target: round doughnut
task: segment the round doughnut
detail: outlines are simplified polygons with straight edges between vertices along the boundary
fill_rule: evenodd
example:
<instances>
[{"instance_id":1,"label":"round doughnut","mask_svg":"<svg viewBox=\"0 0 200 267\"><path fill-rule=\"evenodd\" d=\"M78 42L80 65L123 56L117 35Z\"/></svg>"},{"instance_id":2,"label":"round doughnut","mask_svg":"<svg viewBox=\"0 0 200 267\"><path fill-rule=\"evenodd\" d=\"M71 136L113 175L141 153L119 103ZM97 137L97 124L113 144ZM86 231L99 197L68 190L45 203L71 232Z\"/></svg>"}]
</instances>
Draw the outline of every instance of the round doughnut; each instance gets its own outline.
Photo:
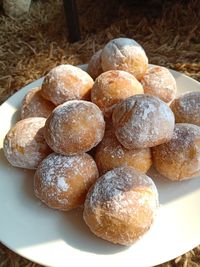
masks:
<instances>
[{"instance_id":1,"label":"round doughnut","mask_svg":"<svg viewBox=\"0 0 200 267\"><path fill-rule=\"evenodd\" d=\"M175 124L174 132L171 140L164 144L157 146L152 149L153 159L153 163L158 172L171 180L180 180L189 179L195 176L200 175L200 127L192 124L180 123Z\"/></svg>"},{"instance_id":2,"label":"round doughnut","mask_svg":"<svg viewBox=\"0 0 200 267\"><path fill-rule=\"evenodd\" d=\"M45 137L47 144L51 147L54 152L60 153L66 155L71 155L88 151L98 144L102 139L104 134L105 126L103 115L100 109L94 103L82 100L72 100L64 103L55 108L52 113L48 118L45 125Z\"/></svg>"},{"instance_id":3,"label":"round doughnut","mask_svg":"<svg viewBox=\"0 0 200 267\"><path fill-rule=\"evenodd\" d=\"M143 235L152 225L158 206L158 193L155 185L151 178L137 171L131 167L123 166L114 169L101 176L91 188L88 192L84 206L83 216L86 223L92 232L99 237L114 243L125 245L130 245Z\"/></svg>"},{"instance_id":4,"label":"round doughnut","mask_svg":"<svg viewBox=\"0 0 200 267\"><path fill-rule=\"evenodd\" d=\"M27 118L16 123L14 127L10 129L5 137L3 147L5 155L10 164L16 167L19 167L27 169L36 169L41 161L49 154L51 153L51 149L48 146L44 138L44 127L46 119L38 117L33 117L31 118Z\"/></svg>"},{"instance_id":5,"label":"round doughnut","mask_svg":"<svg viewBox=\"0 0 200 267\"><path fill-rule=\"evenodd\" d=\"M115 134L120 143L127 149L141 148L152 147L166 142L171 139L173 133L174 125L174 117L173 113L166 103L156 97L146 94L141 95L136 95L128 98L122 102L117 105L114 109L112 117L113 125L115 129Z\"/></svg>"},{"instance_id":6,"label":"round doughnut","mask_svg":"<svg viewBox=\"0 0 200 267\"><path fill-rule=\"evenodd\" d=\"M189 123L194 124L200 126L200 91L196 92L190 92L183 95L179 97L172 102L170 106L175 116L175 121L178 123Z\"/></svg>"},{"instance_id":7,"label":"round doughnut","mask_svg":"<svg viewBox=\"0 0 200 267\"><path fill-rule=\"evenodd\" d=\"M83 99L88 100L90 97L90 92L93 85L93 79L89 75L89 74L77 67L70 65L64 64L56 67L51 70L46 76L42 84L41 93L44 98L52 102L56 105L61 104L69 100L78 99Z\"/></svg>"},{"instance_id":8,"label":"round doughnut","mask_svg":"<svg viewBox=\"0 0 200 267\"><path fill-rule=\"evenodd\" d=\"M85 153L77 155L71 156L65 156L60 154L52 153L46 158L42 161L37 170L34 177L34 192L36 196L43 202L50 207L53 208L66 211L77 207L83 204L87 192L91 186L95 181L98 177L98 170L94 160L93 161L92 157Z\"/></svg>"},{"instance_id":9,"label":"round doughnut","mask_svg":"<svg viewBox=\"0 0 200 267\"><path fill-rule=\"evenodd\" d=\"M97 147L96 150L95 156L95 160L99 170L100 174L102 174L116 167L123 166L121 165L133 167L137 170L142 171L140 172L146 173L151 166L152 164L151 153L150 148L146 148L136 149L129 150L125 148L120 144L115 135L113 130L106 130L105 134L103 139Z\"/></svg>"},{"instance_id":10,"label":"round doughnut","mask_svg":"<svg viewBox=\"0 0 200 267\"><path fill-rule=\"evenodd\" d=\"M87 71L91 77L95 80L103 71L101 65L101 55L102 49L101 49L95 53L94 54L91 58L88 64L88 68Z\"/></svg>"},{"instance_id":11,"label":"round doughnut","mask_svg":"<svg viewBox=\"0 0 200 267\"><path fill-rule=\"evenodd\" d=\"M144 92L141 83L131 74L127 72L119 70L111 70L101 74L95 81L91 91L91 98L92 102L99 106L99 107L103 112L106 117L107 117L111 116L114 105L118 103L127 98L136 94L141 94Z\"/></svg>"},{"instance_id":12,"label":"round doughnut","mask_svg":"<svg viewBox=\"0 0 200 267\"><path fill-rule=\"evenodd\" d=\"M140 80L143 76L147 69L148 65L148 59L143 48L135 41L133 39L125 38L118 38L112 40L106 44L102 51L101 56L101 62L102 68L104 72L110 70L116 70L114 69L123 70L129 72L134 75L136 79Z\"/></svg>"},{"instance_id":13,"label":"round doughnut","mask_svg":"<svg viewBox=\"0 0 200 267\"><path fill-rule=\"evenodd\" d=\"M30 117L42 117L46 118L50 115L52 111L55 107L55 105L51 102L43 98L41 94L41 88L39 87L32 89L27 93L22 102L21 109L21 119L24 119Z\"/></svg>"},{"instance_id":14,"label":"round doughnut","mask_svg":"<svg viewBox=\"0 0 200 267\"><path fill-rule=\"evenodd\" d=\"M142 84L144 89L144 93L159 97L162 100L167 103L171 101L175 98L177 89L176 82L175 78L173 76L167 68L159 66L153 66L148 69L144 75L141 81Z\"/></svg>"}]
</instances>

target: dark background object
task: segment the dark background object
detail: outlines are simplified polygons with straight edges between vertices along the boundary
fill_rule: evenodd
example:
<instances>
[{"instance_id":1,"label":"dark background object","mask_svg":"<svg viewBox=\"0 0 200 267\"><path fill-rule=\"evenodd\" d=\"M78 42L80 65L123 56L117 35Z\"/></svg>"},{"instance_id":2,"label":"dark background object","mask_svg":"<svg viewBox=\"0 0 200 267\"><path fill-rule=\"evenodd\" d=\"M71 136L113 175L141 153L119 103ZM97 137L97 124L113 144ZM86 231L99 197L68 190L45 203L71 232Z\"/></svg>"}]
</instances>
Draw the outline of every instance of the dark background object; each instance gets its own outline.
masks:
<instances>
[{"instance_id":1,"label":"dark background object","mask_svg":"<svg viewBox=\"0 0 200 267\"><path fill-rule=\"evenodd\" d=\"M76 5L76 1L74 0L63 0L66 17L67 23L68 24L69 38L71 42L75 42L80 40L80 32L79 21L77 9Z\"/></svg>"}]
</instances>

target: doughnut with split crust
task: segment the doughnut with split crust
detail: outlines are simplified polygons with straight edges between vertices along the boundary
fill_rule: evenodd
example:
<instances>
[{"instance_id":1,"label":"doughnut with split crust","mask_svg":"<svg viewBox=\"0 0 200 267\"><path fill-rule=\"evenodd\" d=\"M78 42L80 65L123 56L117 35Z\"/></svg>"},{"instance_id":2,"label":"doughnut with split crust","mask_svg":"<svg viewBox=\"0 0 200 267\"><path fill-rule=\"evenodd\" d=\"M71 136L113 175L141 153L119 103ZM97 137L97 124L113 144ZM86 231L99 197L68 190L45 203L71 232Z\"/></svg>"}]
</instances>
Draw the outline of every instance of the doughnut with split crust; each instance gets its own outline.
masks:
<instances>
[{"instance_id":1,"label":"doughnut with split crust","mask_svg":"<svg viewBox=\"0 0 200 267\"><path fill-rule=\"evenodd\" d=\"M176 122L179 123L187 123L194 124L200 126L200 91L196 92L190 92L183 95L177 98L171 103L170 107L174 113Z\"/></svg>"},{"instance_id":2,"label":"doughnut with split crust","mask_svg":"<svg viewBox=\"0 0 200 267\"><path fill-rule=\"evenodd\" d=\"M115 130L116 137L123 146L128 149L141 148L152 147L166 142L170 140L172 136L174 127L174 114L165 102L156 97L146 94L141 95L136 95L128 98L115 106L112 116L113 125Z\"/></svg>"},{"instance_id":3,"label":"doughnut with split crust","mask_svg":"<svg viewBox=\"0 0 200 267\"><path fill-rule=\"evenodd\" d=\"M21 111L21 119L24 119L30 117L42 117L46 118L50 115L52 111L55 107L55 105L51 102L43 98L41 94L41 88L39 87L31 89L28 93L27 93L22 102Z\"/></svg>"},{"instance_id":4,"label":"doughnut with split crust","mask_svg":"<svg viewBox=\"0 0 200 267\"><path fill-rule=\"evenodd\" d=\"M139 80L142 78L147 69L148 65L148 59L144 50L137 42L132 39L126 38L118 38L112 40L106 44L102 51L101 56L101 62L102 68L104 72L110 70L123 70L128 72L132 74Z\"/></svg>"},{"instance_id":5,"label":"doughnut with split crust","mask_svg":"<svg viewBox=\"0 0 200 267\"><path fill-rule=\"evenodd\" d=\"M87 152L99 143L102 139L104 135L105 126L105 122L101 110L94 103L86 101L80 100L72 100L64 103L55 108L52 113L48 118L45 125L45 137L46 141L53 151L65 155L73 155L79 153Z\"/></svg>"},{"instance_id":6,"label":"doughnut with split crust","mask_svg":"<svg viewBox=\"0 0 200 267\"><path fill-rule=\"evenodd\" d=\"M83 99L87 100L90 99L90 92L93 85L93 80L88 73L84 71L77 67L70 65L64 64L56 67L51 70L46 76L42 84L41 93L44 98L52 102L56 105L61 104L69 100L76 99Z\"/></svg>"},{"instance_id":7,"label":"doughnut with split crust","mask_svg":"<svg viewBox=\"0 0 200 267\"><path fill-rule=\"evenodd\" d=\"M142 171L140 172L146 173L151 166L152 165L152 161L150 148L133 149L129 150L122 146L115 136L114 131L110 129L106 131L103 139L97 147L96 149L95 156L95 160L99 170L100 174L102 174L116 167L122 166L128 166L133 167L137 170Z\"/></svg>"},{"instance_id":8,"label":"doughnut with split crust","mask_svg":"<svg viewBox=\"0 0 200 267\"><path fill-rule=\"evenodd\" d=\"M7 159L12 166L19 167L29 169L36 169L41 161L49 154L52 152L48 146L44 138L44 127L46 120L45 118L35 117L30 117L32 118L27 118L16 123L13 128L11 128L5 137L3 149L4 149L4 153Z\"/></svg>"},{"instance_id":9,"label":"doughnut with split crust","mask_svg":"<svg viewBox=\"0 0 200 267\"><path fill-rule=\"evenodd\" d=\"M87 72L88 72L93 79L96 79L102 72L103 74L103 71L101 65L101 55L102 49L101 49L95 53L91 58L88 64Z\"/></svg>"},{"instance_id":10,"label":"doughnut with split crust","mask_svg":"<svg viewBox=\"0 0 200 267\"><path fill-rule=\"evenodd\" d=\"M154 67L150 67L144 75L141 81L142 84L144 89L144 93L159 97L162 100L167 103L168 103L174 99L176 95L177 90L176 81L175 79L168 69L164 67L158 66L152 66Z\"/></svg>"},{"instance_id":11,"label":"doughnut with split crust","mask_svg":"<svg viewBox=\"0 0 200 267\"><path fill-rule=\"evenodd\" d=\"M95 81L91 91L91 98L92 102L99 106L99 107L103 112L106 117L110 117L113 109L116 104L129 97L137 94L141 94L144 92L141 83L131 74L127 72L119 70L111 70L101 74Z\"/></svg>"},{"instance_id":12,"label":"doughnut with split crust","mask_svg":"<svg viewBox=\"0 0 200 267\"><path fill-rule=\"evenodd\" d=\"M180 180L189 179L195 176L200 175L200 127L192 124L181 123L177 123L175 126L174 132L171 140L164 144L157 146L152 149L153 163L158 172L168 178L172 180Z\"/></svg>"},{"instance_id":13,"label":"doughnut with split crust","mask_svg":"<svg viewBox=\"0 0 200 267\"><path fill-rule=\"evenodd\" d=\"M83 216L86 223L94 234L113 243L124 245L130 245L143 235L144 233L148 231L152 224L158 207L158 195L156 187L152 179L130 167L125 166L116 168L106 173L98 179L88 192L84 206Z\"/></svg>"},{"instance_id":14,"label":"doughnut with split crust","mask_svg":"<svg viewBox=\"0 0 200 267\"><path fill-rule=\"evenodd\" d=\"M46 158L42 161L37 170L34 177L34 191L36 196L43 202L47 205L52 208L63 210L70 210L79 206L83 204L87 192L91 186L95 181L98 177L98 170L95 162L92 157L85 153L77 155L71 156L65 156L60 154L52 153Z\"/></svg>"}]
</instances>

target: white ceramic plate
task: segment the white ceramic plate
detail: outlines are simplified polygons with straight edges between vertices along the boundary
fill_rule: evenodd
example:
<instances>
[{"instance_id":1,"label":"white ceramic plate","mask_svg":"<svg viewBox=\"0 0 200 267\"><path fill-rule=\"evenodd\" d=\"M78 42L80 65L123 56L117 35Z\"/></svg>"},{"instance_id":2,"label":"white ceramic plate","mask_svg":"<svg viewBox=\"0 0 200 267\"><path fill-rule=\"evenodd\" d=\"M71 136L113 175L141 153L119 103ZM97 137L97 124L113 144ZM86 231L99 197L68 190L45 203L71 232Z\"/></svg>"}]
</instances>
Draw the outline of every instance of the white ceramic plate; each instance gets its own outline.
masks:
<instances>
[{"instance_id":1,"label":"white ceramic plate","mask_svg":"<svg viewBox=\"0 0 200 267\"><path fill-rule=\"evenodd\" d=\"M44 265L51 266L69 266L67 265L92 267L113 266L118 267L125 266L153 266L164 262L174 258L186 252L200 244L200 177L188 181L178 182L171 182L161 177L153 170L149 173L153 178L158 188L161 205L156 220L149 232L133 245L129 247L124 247L112 244L96 237L89 231L82 218L81 214L81 210L76 210L66 213L53 210L43 205L33 196L33 172L10 166L4 157L2 147L3 140L6 133L19 117L19 109L21 101L26 92L30 89L41 84L42 78L25 87L10 98L0 107L0 217L0 240L8 247L19 254L31 260ZM171 71L177 82L179 94L188 91L195 91L200 90L200 83L178 72Z\"/></svg>"}]
</instances>

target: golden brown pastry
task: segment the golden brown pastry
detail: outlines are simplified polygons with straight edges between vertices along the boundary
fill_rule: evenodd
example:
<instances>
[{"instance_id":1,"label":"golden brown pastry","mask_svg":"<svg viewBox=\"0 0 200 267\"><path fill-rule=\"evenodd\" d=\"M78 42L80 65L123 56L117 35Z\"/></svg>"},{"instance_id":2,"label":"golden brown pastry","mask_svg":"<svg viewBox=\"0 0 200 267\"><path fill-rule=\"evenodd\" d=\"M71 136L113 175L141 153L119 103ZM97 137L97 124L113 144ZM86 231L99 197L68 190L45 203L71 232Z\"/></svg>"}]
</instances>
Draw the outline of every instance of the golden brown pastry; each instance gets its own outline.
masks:
<instances>
[{"instance_id":1,"label":"golden brown pastry","mask_svg":"<svg viewBox=\"0 0 200 267\"><path fill-rule=\"evenodd\" d=\"M172 110L174 113L176 122L179 123L189 123L194 124L200 126L200 91L196 91L198 92L190 92L183 95L177 98L172 102L170 106Z\"/></svg>"},{"instance_id":2,"label":"golden brown pastry","mask_svg":"<svg viewBox=\"0 0 200 267\"><path fill-rule=\"evenodd\" d=\"M98 144L102 139L104 134L105 126L105 122L101 110L94 103L86 101L80 100L72 100L64 103L55 108L52 113L47 120L45 126L45 137L46 141L53 151L59 153L66 155L71 155L88 151Z\"/></svg>"},{"instance_id":3,"label":"golden brown pastry","mask_svg":"<svg viewBox=\"0 0 200 267\"><path fill-rule=\"evenodd\" d=\"M91 58L88 64L88 68L87 71L91 77L95 80L103 71L101 65L101 55L102 49L101 49L95 53L94 54Z\"/></svg>"},{"instance_id":4,"label":"golden brown pastry","mask_svg":"<svg viewBox=\"0 0 200 267\"><path fill-rule=\"evenodd\" d=\"M91 91L91 98L92 102L99 106L99 107L103 112L106 117L110 117L112 113L113 109L113 108L116 104L129 97L137 94L141 94L144 92L141 83L131 74L127 72L119 70L111 70L103 73L96 79Z\"/></svg>"},{"instance_id":5,"label":"golden brown pastry","mask_svg":"<svg viewBox=\"0 0 200 267\"><path fill-rule=\"evenodd\" d=\"M44 138L44 127L46 120L45 118L35 117L27 118L16 123L9 131L5 137L3 147L5 156L11 165L18 167L29 169L36 169L41 161L49 154L51 153L51 149L48 146Z\"/></svg>"},{"instance_id":6,"label":"golden brown pastry","mask_svg":"<svg viewBox=\"0 0 200 267\"><path fill-rule=\"evenodd\" d=\"M90 99L90 92L94 82L87 72L84 71L77 67L70 65L64 64L56 67L51 70L46 76L43 82L41 92L42 96L46 99L52 102L56 105L61 104L69 100L78 99L82 99L86 100Z\"/></svg>"},{"instance_id":7,"label":"golden brown pastry","mask_svg":"<svg viewBox=\"0 0 200 267\"><path fill-rule=\"evenodd\" d=\"M148 65L148 59L144 50L137 42L132 39L126 38L118 38L112 40L106 44L102 51L101 56L101 62L102 68L104 72L110 70L123 70L128 72L132 74L139 80L142 78L147 69Z\"/></svg>"},{"instance_id":8,"label":"golden brown pastry","mask_svg":"<svg viewBox=\"0 0 200 267\"><path fill-rule=\"evenodd\" d=\"M120 103L115 107L112 115L112 119L116 137L123 146L128 149L142 148L151 147L164 143L171 139L173 133L174 125L174 117L173 113L166 103L156 97L146 94L141 95L136 95L128 98Z\"/></svg>"},{"instance_id":9,"label":"golden brown pastry","mask_svg":"<svg viewBox=\"0 0 200 267\"><path fill-rule=\"evenodd\" d=\"M114 243L125 245L130 245L143 235L151 226L155 216L158 206L158 195L156 187L153 181L147 176L130 167L118 167L101 176L88 192L84 206L83 216L86 223L92 232L99 237Z\"/></svg>"},{"instance_id":10,"label":"golden brown pastry","mask_svg":"<svg viewBox=\"0 0 200 267\"><path fill-rule=\"evenodd\" d=\"M168 178L172 180L180 180L189 179L195 176L200 175L200 127L195 125L182 123L175 124L174 132L171 140L166 143L153 148L152 150L153 158L153 163L158 172Z\"/></svg>"},{"instance_id":11,"label":"golden brown pastry","mask_svg":"<svg viewBox=\"0 0 200 267\"><path fill-rule=\"evenodd\" d=\"M137 170L142 171L140 172L146 173L151 166L152 164L151 153L150 148L133 149L129 150L122 146L116 137L113 130L106 130L105 134L103 139L97 147L96 150L95 156L95 160L99 170L100 174L102 174L116 167L122 166L128 166L133 167Z\"/></svg>"},{"instance_id":12,"label":"golden brown pastry","mask_svg":"<svg viewBox=\"0 0 200 267\"><path fill-rule=\"evenodd\" d=\"M86 194L89 189L98 177L98 170L94 160L93 161L92 157L85 153L73 156L66 156L54 153L52 153L46 158L42 161L37 170L34 177L34 191L36 196L47 205L52 208L63 210L70 210L79 206L83 204L85 199Z\"/></svg>"},{"instance_id":13,"label":"golden brown pastry","mask_svg":"<svg viewBox=\"0 0 200 267\"><path fill-rule=\"evenodd\" d=\"M22 102L21 111L21 119L24 119L30 117L42 117L46 118L50 115L52 111L55 107L55 105L51 102L43 98L41 94L41 88L39 87L31 89L28 93L27 93Z\"/></svg>"},{"instance_id":14,"label":"golden brown pastry","mask_svg":"<svg viewBox=\"0 0 200 267\"><path fill-rule=\"evenodd\" d=\"M144 89L144 93L159 97L162 100L167 103L168 103L174 99L176 95L177 90L176 81L175 79L168 69L164 67L158 66L154 66L147 69L147 70L143 77L141 81L142 84Z\"/></svg>"}]
</instances>

